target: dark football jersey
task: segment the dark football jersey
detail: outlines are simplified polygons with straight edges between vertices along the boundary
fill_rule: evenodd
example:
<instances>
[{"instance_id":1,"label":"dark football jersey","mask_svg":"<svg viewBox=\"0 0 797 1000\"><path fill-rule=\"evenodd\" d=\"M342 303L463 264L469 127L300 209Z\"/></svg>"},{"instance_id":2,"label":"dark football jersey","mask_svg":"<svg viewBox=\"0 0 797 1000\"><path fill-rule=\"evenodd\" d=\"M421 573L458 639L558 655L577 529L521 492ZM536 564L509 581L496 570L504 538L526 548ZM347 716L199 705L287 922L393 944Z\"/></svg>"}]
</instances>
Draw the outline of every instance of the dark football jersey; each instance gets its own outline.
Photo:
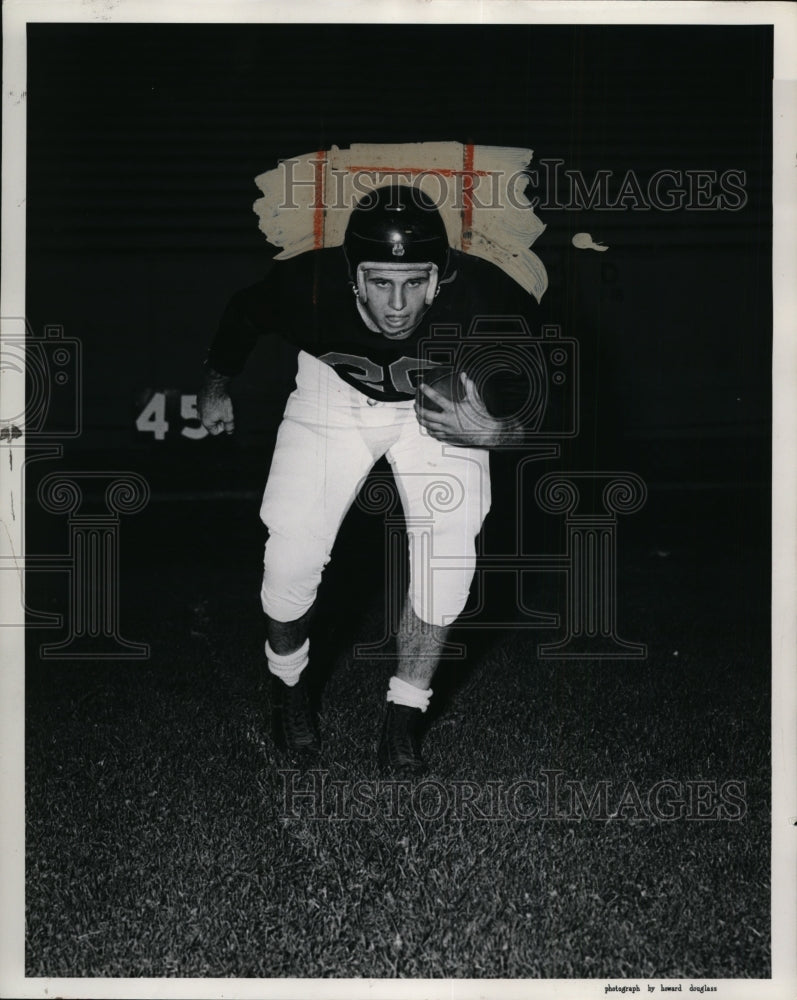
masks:
<instances>
[{"instance_id":1,"label":"dark football jersey","mask_svg":"<svg viewBox=\"0 0 797 1000\"><path fill-rule=\"evenodd\" d=\"M497 266L472 256L451 250L449 266L435 298L416 329L404 340L392 340L367 328L359 312L343 250L337 248L306 253L286 261L273 262L262 281L235 294L226 308L206 360L210 367L223 375L238 374L260 335L278 335L330 365L341 378L375 400L392 401L412 399L425 370L446 362L433 359L435 342L467 342L475 321L522 316L534 330L537 301ZM457 359L452 357L451 365L457 368Z\"/></svg>"}]
</instances>

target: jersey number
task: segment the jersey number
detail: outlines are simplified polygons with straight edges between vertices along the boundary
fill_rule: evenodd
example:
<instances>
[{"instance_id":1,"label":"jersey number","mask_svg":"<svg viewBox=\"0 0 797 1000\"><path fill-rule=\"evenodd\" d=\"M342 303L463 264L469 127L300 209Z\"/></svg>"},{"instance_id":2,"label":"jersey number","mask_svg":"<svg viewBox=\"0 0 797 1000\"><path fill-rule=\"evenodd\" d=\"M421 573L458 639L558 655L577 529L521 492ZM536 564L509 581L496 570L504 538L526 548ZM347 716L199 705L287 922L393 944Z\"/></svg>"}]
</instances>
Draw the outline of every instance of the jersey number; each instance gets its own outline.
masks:
<instances>
[{"instance_id":1,"label":"jersey number","mask_svg":"<svg viewBox=\"0 0 797 1000\"><path fill-rule=\"evenodd\" d=\"M437 366L436 363L416 358L403 357L391 363L386 372L384 367L365 357L337 352L330 352L318 358L332 367L343 377L347 377L365 387L384 392L393 389L398 393L410 396L417 390L418 376L423 371ZM391 384L386 386L387 378Z\"/></svg>"}]
</instances>

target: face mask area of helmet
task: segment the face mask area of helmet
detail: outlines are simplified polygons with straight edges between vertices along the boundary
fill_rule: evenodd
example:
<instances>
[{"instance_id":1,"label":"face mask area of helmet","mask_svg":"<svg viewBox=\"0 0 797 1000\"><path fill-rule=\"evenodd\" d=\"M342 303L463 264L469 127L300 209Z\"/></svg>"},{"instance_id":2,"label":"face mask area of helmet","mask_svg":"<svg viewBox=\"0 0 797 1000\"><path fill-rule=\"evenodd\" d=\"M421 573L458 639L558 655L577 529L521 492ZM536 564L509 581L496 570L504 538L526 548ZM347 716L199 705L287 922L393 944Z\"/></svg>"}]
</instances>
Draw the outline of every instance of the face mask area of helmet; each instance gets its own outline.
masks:
<instances>
[{"instance_id":1,"label":"face mask area of helmet","mask_svg":"<svg viewBox=\"0 0 797 1000\"><path fill-rule=\"evenodd\" d=\"M424 299L424 305L428 307L433 301L438 290L439 273L437 265L431 262L423 263L391 263L370 262L366 261L358 265L356 273L356 294L361 305L367 307L368 299L367 276L372 272L381 272L394 276L399 283L402 278L423 274L428 279Z\"/></svg>"}]
</instances>

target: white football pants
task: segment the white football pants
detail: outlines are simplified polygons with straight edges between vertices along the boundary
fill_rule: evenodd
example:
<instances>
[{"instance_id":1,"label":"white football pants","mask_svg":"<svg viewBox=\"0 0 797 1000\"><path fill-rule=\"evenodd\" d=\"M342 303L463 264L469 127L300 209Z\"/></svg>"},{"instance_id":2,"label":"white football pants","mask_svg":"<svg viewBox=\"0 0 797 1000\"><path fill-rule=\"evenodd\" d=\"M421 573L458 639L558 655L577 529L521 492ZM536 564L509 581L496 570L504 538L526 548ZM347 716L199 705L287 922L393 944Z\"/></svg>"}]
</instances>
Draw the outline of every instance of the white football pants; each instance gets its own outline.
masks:
<instances>
[{"instance_id":1,"label":"white football pants","mask_svg":"<svg viewBox=\"0 0 797 1000\"><path fill-rule=\"evenodd\" d=\"M295 391L289 397L279 431L260 516L269 530L261 595L264 612L280 623L297 620L311 607L342 521L375 462L385 454L391 466L403 507L409 543L410 597L415 614L425 622L439 626L451 624L466 604L476 562L475 540L490 506L489 454L486 450L443 445L419 426L411 401L392 403L375 402L341 379L330 366L301 351Z\"/></svg>"}]
</instances>

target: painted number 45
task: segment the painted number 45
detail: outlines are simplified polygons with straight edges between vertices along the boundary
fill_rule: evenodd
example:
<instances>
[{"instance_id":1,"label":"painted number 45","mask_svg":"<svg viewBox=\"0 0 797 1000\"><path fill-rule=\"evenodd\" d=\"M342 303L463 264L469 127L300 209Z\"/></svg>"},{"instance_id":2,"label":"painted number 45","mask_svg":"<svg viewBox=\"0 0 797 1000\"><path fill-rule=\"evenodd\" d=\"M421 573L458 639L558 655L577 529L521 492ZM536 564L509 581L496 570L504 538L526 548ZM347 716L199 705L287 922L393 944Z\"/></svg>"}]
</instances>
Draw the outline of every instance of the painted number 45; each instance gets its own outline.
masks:
<instances>
[{"instance_id":1,"label":"painted number 45","mask_svg":"<svg viewBox=\"0 0 797 1000\"><path fill-rule=\"evenodd\" d=\"M155 440L164 440L170 425L166 418L167 392L155 392L136 419L135 425L139 432L154 434ZM180 416L184 424L180 432L183 437L196 440L203 438L209 433L200 423L197 410L196 395L180 395ZM193 423L197 426L188 426Z\"/></svg>"}]
</instances>

